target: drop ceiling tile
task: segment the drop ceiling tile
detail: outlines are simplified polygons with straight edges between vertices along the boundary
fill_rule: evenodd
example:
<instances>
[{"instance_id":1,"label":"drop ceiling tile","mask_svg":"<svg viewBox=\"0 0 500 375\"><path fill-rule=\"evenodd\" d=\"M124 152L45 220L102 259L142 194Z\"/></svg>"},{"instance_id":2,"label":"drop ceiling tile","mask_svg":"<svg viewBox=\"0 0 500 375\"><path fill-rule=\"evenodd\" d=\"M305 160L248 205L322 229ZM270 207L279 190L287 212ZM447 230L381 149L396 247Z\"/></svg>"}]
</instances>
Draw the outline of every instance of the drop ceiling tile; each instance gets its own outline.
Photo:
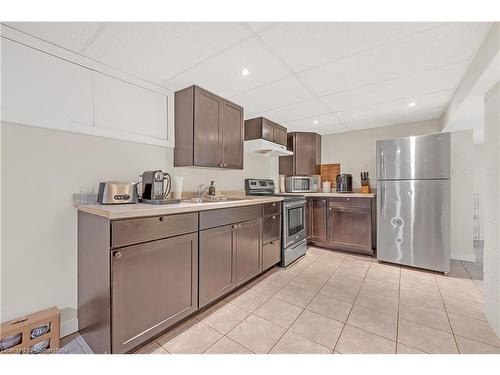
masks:
<instances>
[{"instance_id":1,"label":"drop ceiling tile","mask_svg":"<svg viewBox=\"0 0 500 375\"><path fill-rule=\"evenodd\" d=\"M412 99L416 104L416 106L412 108L409 107L410 100L402 100L376 105L364 107L346 111L335 112L339 119L345 123L349 123L361 120L401 114L411 116L411 113L417 113L423 110L446 106L449 102L453 93L453 90L446 90L440 92L417 97Z\"/></svg>"},{"instance_id":2,"label":"drop ceiling tile","mask_svg":"<svg viewBox=\"0 0 500 375\"><path fill-rule=\"evenodd\" d=\"M279 56L295 71L299 71L321 65L364 50L385 44L412 34L438 26L438 23L403 22L399 23L393 22L378 23L372 22L288 22L286 23L277 23L261 32L260 36L273 50Z\"/></svg>"},{"instance_id":3,"label":"drop ceiling tile","mask_svg":"<svg viewBox=\"0 0 500 375\"><path fill-rule=\"evenodd\" d=\"M321 96L410 75L448 65L468 60L480 44L489 26L487 23L452 23L426 31L381 47L313 69L305 71L299 74L302 80L316 95Z\"/></svg>"},{"instance_id":4,"label":"drop ceiling tile","mask_svg":"<svg viewBox=\"0 0 500 375\"><path fill-rule=\"evenodd\" d=\"M268 27L273 23L270 22L247 22L248 26L255 32L259 32Z\"/></svg>"},{"instance_id":5,"label":"drop ceiling tile","mask_svg":"<svg viewBox=\"0 0 500 375\"><path fill-rule=\"evenodd\" d=\"M456 64L406 77L374 84L322 97L322 99L332 112L342 111L382 103L394 101L401 99L410 99L418 96L445 90L454 89L460 81L467 68L467 63Z\"/></svg>"},{"instance_id":6,"label":"drop ceiling tile","mask_svg":"<svg viewBox=\"0 0 500 375\"><path fill-rule=\"evenodd\" d=\"M283 123L322 115L330 112L326 106L318 99L313 99L279 108L274 110L268 111L258 114L249 114L247 118L262 116L279 123Z\"/></svg>"},{"instance_id":7,"label":"drop ceiling tile","mask_svg":"<svg viewBox=\"0 0 500 375\"><path fill-rule=\"evenodd\" d=\"M231 96L264 84L281 79L290 74L289 70L263 46L255 38L251 37L231 48L226 50L218 55L182 73L170 80L163 83L163 85L174 90L182 88L192 84L196 84L216 93L223 96ZM242 76L241 72L244 68L248 69L250 73L248 76Z\"/></svg>"},{"instance_id":8,"label":"drop ceiling tile","mask_svg":"<svg viewBox=\"0 0 500 375\"><path fill-rule=\"evenodd\" d=\"M331 114L328 114L320 116L300 120L296 121L292 121L284 124L287 128L287 131L319 131L331 133L336 132L346 131L345 127L338 119L335 115ZM313 123L316 119L317 124Z\"/></svg>"},{"instance_id":9,"label":"drop ceiling tile","mask_svg":"<svg viewBox=\"0 0 500 375\"><path fill-rule=\"evenodd\" d=\"M144 79L159 83L185 70L245 38L251 33L243 24L235 22L218 23L200 22L122 22L109 24L96 40L86 51L87 56Z\"/></svg>"},{"instance_id":10,"label":"drop ceiling tile","mask_svg":"<svg viewBox=\"0 0 500 375\"><path fill-rule=\"evenodd\" d=\"M346 125L349 130L358 130L402 124L406 123L437 119L441 117L446 107L439 107L437 108L432 108L410 113L394 113L389 115L360 120L359 121L347 122Z\"/></svg>"},{"instance_id":11,"label":"drop ceiling tile","mask_svg":"<svg viewBox=\"0 0 500 375\"><path fill-rule=\"evenodd\" d=\"M315 97L300 83L300 81L296 78L292 76L281 80L265 85L231 97L229 98L236 103L244 107L245 111L254 115L253 117L260 116L263 112L289 105L295 104Z\"/></svg>"},{"instance_id":12,"label":"drop ceiling tile","mask_svg":"<svg viewBox=\"0 0 500 375\"><path fill-rule=\"evenodd\" d=\"M9 22L5 24L11 27L64 48L68 49L75 52L79 52L93 36L101 24L97 22Z\"/></svg>"}]
</instances>

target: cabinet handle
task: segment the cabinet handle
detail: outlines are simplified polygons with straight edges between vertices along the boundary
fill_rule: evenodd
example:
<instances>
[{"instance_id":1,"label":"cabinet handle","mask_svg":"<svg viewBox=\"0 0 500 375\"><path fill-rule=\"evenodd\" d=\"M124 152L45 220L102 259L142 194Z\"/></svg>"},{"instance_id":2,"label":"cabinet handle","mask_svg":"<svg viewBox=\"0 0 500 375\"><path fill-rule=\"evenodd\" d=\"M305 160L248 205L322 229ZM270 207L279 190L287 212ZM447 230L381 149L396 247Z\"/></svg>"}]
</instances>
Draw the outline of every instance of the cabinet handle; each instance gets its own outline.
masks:
<instances>
[{"instance_id":1,"label":"cabinet handle","mask_svg":"<svg viewBox=\"0 0 500 375\"><path fill-rule=\"evenodd\" d=\"M116 259L120 259L122 257L122 253L119 251L117 251L113 253L113 257Z\"/></svg>"},{"instance_id":2,"label":"cabinet handle","mask_svg":"<svg viewBox=\"0 0 500 375\"><path fill-rule=\"evenodd\" d=\"M272 219L275 220L276 218L276 216L272 216Z\"/></svg>"},{"instance_id":3,"label":"cabinet handle","mask_svg":"<svg viewBox=\"0 0 500 375\"><path fill-rule=\"evenodd\" d=\"M165 219L165 217L159 217L159 221L163 222Z\"/></svg>"},{"instance_id":4,"label":"cabinet handle","mask_svg":"<svg viewBox=\"0 0 500 375\"><path fill-rule=\"evenodd\" d=\"M234 229L238 229L238 224L233 224L232 227Z\"/></svg>"},{"instance_id":5,"label":"cabinet handle","mask_svg":"<svg viewBox=\"0 0 500 375\"><path fill-rule=\"evenodd\" d=\"M221 163L220 162L219 167L224 167L224 165L225 164Z\"/></svg>"},{"instance_id":6,"label":"cabinet handle","mask_svg":"<svg viewBox=\"0 0 500 375\"><path fill-rule=\"evenodd\" d=\"M272 206L275 207L276 205L275 201L273 204L272 202Z\"/></svg>"},{"instance_id":7,"label":"cabinet handle","mask_svg":"<svg viewBox=\"0 0 500 375\"><path fill-rule=\"evenodd\" d=\"M227 167L227 163L224 163L224 167Z\"/></svg>"},{"instance_id":8,"label":"cabinet handle","mask_svg":"<svg viewBox=\"0 0 500 375\"><path fill-rule=\"evenodd\" d=\"M238 229L241 229L242 228L242 224L238 224Z\"/></svg>"}]
</instances>

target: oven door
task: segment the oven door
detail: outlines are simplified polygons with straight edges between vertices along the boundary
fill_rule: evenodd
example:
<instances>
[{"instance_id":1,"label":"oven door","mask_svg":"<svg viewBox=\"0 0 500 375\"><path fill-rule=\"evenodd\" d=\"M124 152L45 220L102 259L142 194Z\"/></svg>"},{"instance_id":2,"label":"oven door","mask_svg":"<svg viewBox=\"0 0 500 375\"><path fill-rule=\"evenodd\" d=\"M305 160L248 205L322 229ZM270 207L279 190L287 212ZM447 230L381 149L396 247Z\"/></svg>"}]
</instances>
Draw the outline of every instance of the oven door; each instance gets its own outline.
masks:
<instances>
[{"instance_id":1,"label":"oven door","mask_svg":"<svg viewBox=\"0 0 500 375\"><path fill-rule=\"evenodd\" d=\"M306 200L306 199L289 202L284 202L283 223L283 237L284 247L286 248L295 243L300 241L306 237L305 222L305 210Z\"/></svg>"}]
</instances>

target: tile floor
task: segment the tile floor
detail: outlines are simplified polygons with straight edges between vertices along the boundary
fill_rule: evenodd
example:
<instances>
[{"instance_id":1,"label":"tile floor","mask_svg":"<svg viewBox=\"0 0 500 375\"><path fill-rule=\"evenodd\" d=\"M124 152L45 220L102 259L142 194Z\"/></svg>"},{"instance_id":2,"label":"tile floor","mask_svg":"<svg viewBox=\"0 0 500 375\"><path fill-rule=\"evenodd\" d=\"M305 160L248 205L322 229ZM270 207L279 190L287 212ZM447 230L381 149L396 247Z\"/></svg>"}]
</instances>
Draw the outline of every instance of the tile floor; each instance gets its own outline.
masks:
<instances>
[{"instance_id":1,"label":"tile floor","mask_svg":"<svg viewBox=\"0 0 500 375\"><path fill-rule=\"evenodd\" d=\"M500 353L500 342L484 318L482 300L482 259L479 251L477 263L454 261L448 276L380 263L371 258L310 247L305 258L286 269L274 268L259 278L140 349L136 353L176 354L185 353L249 354L254 353L379 353L396 354L433 353ZM70 342L78 352L88 352L79 340L84 341L79 337Z\"/></svg>"}]
</instances>

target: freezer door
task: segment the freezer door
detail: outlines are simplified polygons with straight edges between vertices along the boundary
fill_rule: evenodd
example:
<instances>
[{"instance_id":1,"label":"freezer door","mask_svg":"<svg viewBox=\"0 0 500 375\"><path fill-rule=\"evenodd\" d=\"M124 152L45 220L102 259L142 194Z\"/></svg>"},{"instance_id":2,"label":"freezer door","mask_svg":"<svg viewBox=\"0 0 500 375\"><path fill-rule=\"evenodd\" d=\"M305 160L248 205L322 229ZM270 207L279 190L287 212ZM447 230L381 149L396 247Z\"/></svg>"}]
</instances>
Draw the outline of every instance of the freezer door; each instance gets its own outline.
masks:
<instances>
[{"instance_id":1,"label":"freezer door","mask_svg":"<svg viewBox=\"0 0 500 375\"><path fill-rule=\"evenodd\" d=\"M377 169L377 180L410 179L433 179L450 178L450 133L441 133L432 135L410 137L380 141L376 141Z\"/></svg>"},{"instance_id":2,"label":"freezer door","mask_svg":"<svg viewBox=\"0 0 500 375\"><path fill-rule=\"evenodd\" d=\"M378 181L377 186L377 258L382 261L406 265L443 272L449 272L450 266L450 184L449 180L412 180L410 181Z\"/></svg>"}]
</instances>

